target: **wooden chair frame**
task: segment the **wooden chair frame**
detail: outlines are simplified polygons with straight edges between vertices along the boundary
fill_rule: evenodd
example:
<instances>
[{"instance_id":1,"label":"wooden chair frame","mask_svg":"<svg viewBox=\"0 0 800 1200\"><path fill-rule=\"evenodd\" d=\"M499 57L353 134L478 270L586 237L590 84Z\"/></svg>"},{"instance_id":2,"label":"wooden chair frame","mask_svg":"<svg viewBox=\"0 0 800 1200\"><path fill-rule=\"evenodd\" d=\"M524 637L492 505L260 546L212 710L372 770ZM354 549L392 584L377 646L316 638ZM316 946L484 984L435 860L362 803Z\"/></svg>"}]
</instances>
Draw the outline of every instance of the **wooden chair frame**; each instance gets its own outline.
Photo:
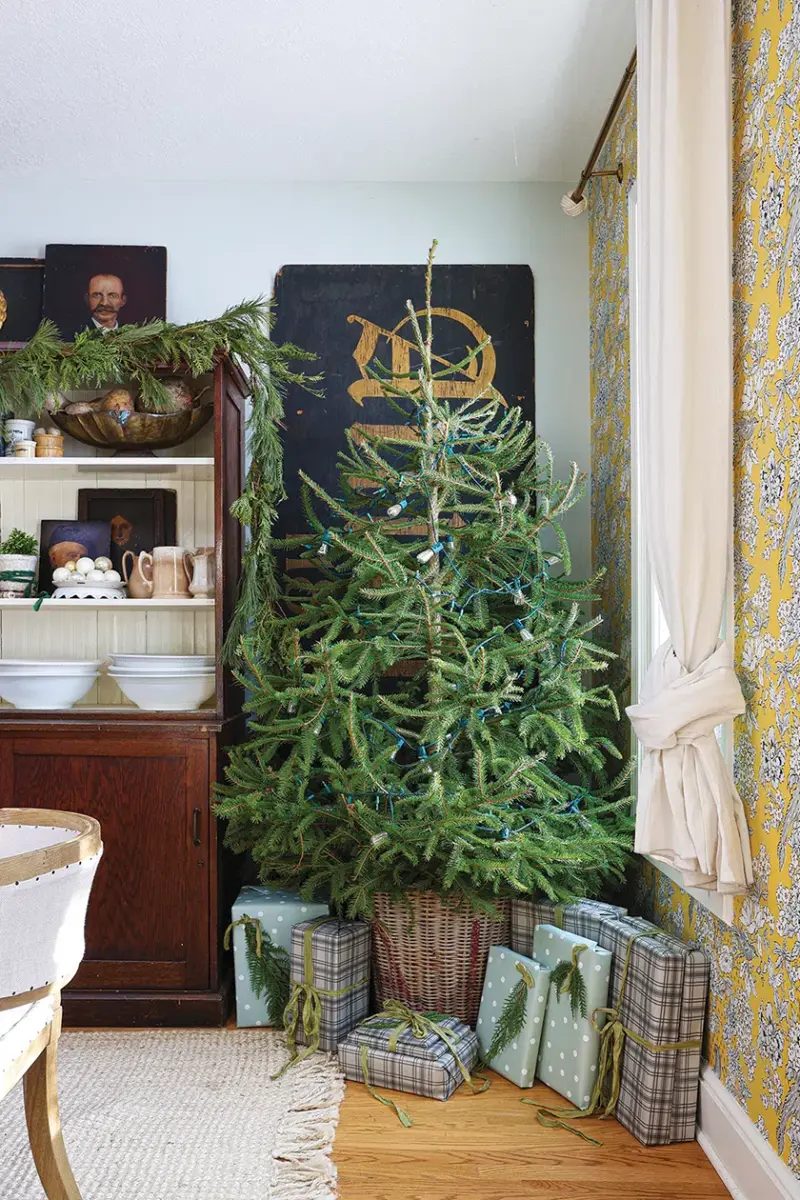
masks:
<instances>
[{"instance_id":1,"label":"wooden chair frame","mask_svg":"<svg viewBox=\"0 0 800 1200\"><path fill-rule=\"evenodd\" d=\"M49 996L53 999L53 1015L48 1025L25 1051L0 1077L0 1101L22 1078L27 1127L33 1159L48 1200L82 1200L70 1166L62 1134L58 1095L58 1043L62 1026L61 985L51 985L16 997L0 998L0 1010L22 1007ZM38 876L74 863L98 853L101 847L100 825L94 818L52 810L0 809L0 824L51 826L73 831L74 836L56 845L0 860L0 885Z\"/></svg>"}]
</instances>

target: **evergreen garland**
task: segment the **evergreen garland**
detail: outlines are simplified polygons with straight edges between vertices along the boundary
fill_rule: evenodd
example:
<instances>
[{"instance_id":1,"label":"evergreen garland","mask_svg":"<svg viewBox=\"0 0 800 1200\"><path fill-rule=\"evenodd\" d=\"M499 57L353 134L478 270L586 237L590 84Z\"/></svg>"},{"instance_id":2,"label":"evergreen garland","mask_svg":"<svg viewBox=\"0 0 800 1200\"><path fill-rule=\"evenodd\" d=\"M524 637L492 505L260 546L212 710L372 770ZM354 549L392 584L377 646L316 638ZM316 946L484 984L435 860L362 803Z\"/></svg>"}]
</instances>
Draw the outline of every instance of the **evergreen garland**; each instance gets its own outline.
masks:
<instances>
[{"instance_id":1,"label":"evergreen garland","mask_svg":"<svg viewBox=\"0 0 800 1200\"><path fill-rule=\"evenodd\" d=\"M265 647L269 640L269 626L263 620L277 594L270 534L277 504L283 497L282 451L277 428L283 414L283 393L290 382L309 388L319 379L303 375L298 366L316 356L290 344L278 345L269 339L273 305L263 297L230 307L218 318L177 325L158 320L102 332L94 329L79 333L72 344L62 342L55 324L45 320L24 348L0 357L0 412L36 418L44 411L48 396L54 392L132 383L154 411L165 411L172 401L159 376L165 369L186 370L195 378L213 369L222 356L228 355L242 366L249 379L251 408L247 431L250 463L244 490L231 509L250 533L244 552L238 602L226 640L225 657L231 661L247 631Z\"/></svg>"},{"instance_id":2,"label":"evergreen garland","mask_svg":"<svg viewBox=\"0 0 800 1200\"><path fill-rule=\"evenodd\" d=\"M568 995L573 1018L587 1016L587 989L583 975L579 968L578 961L580 953L587 948L584 944L573 948L571 961L561 961L551 973L551 984L555 987L558 994Z\"/></svg>"},{"instance_id":3,"label":"evergreen garland","mask_svg":"<svg viewBox=\"0 0 800 1200\"><path fill-rule=\"evenodd\" d=\"M555 479L552 455L517 408L503 408L493 391L452 406L437 395L437 381L467 369L484 347L475 347L458 366L433 370L431 268L429 259L423 327L408 303L419 362L401 379L376 361L370 371L409 429L405 437L367 428L347 431L348 450L340 456L340 494L335 496L301 472L308 532L275 543L291 558L305 557L310 574L286 576L276 604L267 593L251 633L242 641L240 677L248 692L249 741L232 749L216 812L228 819L227 843L236 851L251 850L265 884L291 887L307 897L326 889L337 912L369 915L376 891L400 898L410 889L431 890L479 910L491 909L493 897L542 892L559 903L599 891L608 878L622 875L631 843L629 763L614 778L607 763L621 756L601 724L606 713L619 719L611 689L586 683L614 657L591 636L600 619L583 616L596 597L596 580L574 581L561 518L583 495L583 478L575 465L566 483Z\"/></svg>"},{"instance_id":4,"label":"evergreen garland","mask_svg":"<svg viewBox=\"0 0 800 1200\"><path fill-rule=\"evenodd\" d=\"M521 1032L525 1022L528 990L533 986L533 979L527 968L521 963L517 962L515 966L521 978L506 998L496 1024L491 1043L486 1056L487 1065L491 1063Z\"/></svg>"}]
</instances>

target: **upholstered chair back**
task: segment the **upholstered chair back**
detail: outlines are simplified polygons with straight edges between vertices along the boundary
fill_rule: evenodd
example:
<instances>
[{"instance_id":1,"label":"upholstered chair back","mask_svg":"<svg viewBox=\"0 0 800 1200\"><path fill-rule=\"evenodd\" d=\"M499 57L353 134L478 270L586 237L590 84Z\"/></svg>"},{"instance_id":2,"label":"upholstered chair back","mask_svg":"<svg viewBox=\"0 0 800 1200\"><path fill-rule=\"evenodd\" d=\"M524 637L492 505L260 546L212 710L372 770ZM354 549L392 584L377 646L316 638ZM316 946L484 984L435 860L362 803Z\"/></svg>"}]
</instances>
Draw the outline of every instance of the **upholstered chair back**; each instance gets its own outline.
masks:
<instances>
[{"instance_id":1,"label":"upholstered chair back","mask_svg":"<svg viewBox=\"0 0 800 1200\"><path fill-rule=\"evenodd\" d=\"M76 974L85 952L84 929L90 892L102 853L100 826L93 818L54 810L0 809L0 1003L28 1003L52 988L63 988Z\"/></svg>"}]
</instances>

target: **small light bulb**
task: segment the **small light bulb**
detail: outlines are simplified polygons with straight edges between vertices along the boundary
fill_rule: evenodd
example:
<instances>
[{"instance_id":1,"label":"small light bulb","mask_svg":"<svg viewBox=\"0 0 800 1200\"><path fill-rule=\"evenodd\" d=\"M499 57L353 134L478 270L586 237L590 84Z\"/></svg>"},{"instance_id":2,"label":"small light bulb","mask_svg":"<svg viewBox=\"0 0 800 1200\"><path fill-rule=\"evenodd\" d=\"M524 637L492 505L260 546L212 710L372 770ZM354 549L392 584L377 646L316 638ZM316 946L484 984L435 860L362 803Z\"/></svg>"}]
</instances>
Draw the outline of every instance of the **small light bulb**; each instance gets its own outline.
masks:
<instances>
[{"instance_id":1,"label":"small light bulb","mask_svg":"<svg viewBox=\"0 0 800 1200\"><path fill-rule=\"evenodd\" d=\"M522 606L525 602L525 598L522 590L518 588L517 590L513 592L513 598L514 604L518 606Z\"/></svg>"},{"instance_id":2,"label":"small light bulb","mask_svg":"<svg viewBox=\"0 0 800 1200\"><path fill-rule=\"evenodd\" d=\"M382 831L371 836L371 842L373 846L378 846L389 837L388 832Z\"/></svg>"},{"instance_id":3,"label":"small light bulb","mask_svg":"<svg viewBox=\"0 0 800 1200\"><path fill-rule=\"evenodd\" d=\"M420 563L425 564L429 562L434 556L434 552L432 548L427 548L417 554L417 559Z\"/></svg>"},{"instance_id":4,"label":"small light bulb","mask_svg":"<svg viewBox=\"0 0 800 1200\"><path fill-rule=\"evenodd\" d=\"M318 551L318 556L322 557L326 555L328 551L328 546L324 542L320 547Z\"/></svg>"},{"instance_id":5,"label":"small light bulb","mask_svg":"<svg viewBox=\"0 0 800 1200\"><path fill-rule=\"evenodd\" d=\"M519 632L520 638L524 641L530 642L534 641L533 635L523 624L519 619L518 619L513 622Z\"/></svg>"},{"instance_id":6,"label":"small light bulb","mask_svg":"<svg viewBox=\"0 0 800 1200\"><path fill-rule=\"evenodd\" d=\"M519 500L510 488L506 493L506 498L508 503L510 507L515 508Z\"/></svg>"},{"instance_id":7,"label":"small light bulb","mask_svg":"<svg viewBox=\"0 0 800 1200\"><path fill-rule=\"evenodd\" d=\"M408 501L404 499L390 506L387 511L387 517L394 518L400 516L408 504Z\"/></svg>"}]
</instances>

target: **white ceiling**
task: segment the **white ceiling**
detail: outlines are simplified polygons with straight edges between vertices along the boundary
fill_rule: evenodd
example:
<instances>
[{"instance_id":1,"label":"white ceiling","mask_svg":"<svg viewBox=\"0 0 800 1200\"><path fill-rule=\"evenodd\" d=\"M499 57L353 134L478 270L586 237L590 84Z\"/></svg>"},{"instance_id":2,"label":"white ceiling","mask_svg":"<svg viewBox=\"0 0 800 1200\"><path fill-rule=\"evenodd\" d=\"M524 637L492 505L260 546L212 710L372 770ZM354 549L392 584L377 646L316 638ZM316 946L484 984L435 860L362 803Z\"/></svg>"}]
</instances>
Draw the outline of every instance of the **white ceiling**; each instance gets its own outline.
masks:
<instances>
[{"instance_id":1,"label":"white ceiling","mask_svg":"<svg viewBox=\"0 0 800 1200\"><path fill-rule=\"evenodd\" d=\"M104 180L105 187L89 198L92 205L112 205L120 179L220 179L348 181L574 180L581 170L634 45L634 0L47 0L43 3L0 0L0 172Z\"/></svg>"}]
</instances>

